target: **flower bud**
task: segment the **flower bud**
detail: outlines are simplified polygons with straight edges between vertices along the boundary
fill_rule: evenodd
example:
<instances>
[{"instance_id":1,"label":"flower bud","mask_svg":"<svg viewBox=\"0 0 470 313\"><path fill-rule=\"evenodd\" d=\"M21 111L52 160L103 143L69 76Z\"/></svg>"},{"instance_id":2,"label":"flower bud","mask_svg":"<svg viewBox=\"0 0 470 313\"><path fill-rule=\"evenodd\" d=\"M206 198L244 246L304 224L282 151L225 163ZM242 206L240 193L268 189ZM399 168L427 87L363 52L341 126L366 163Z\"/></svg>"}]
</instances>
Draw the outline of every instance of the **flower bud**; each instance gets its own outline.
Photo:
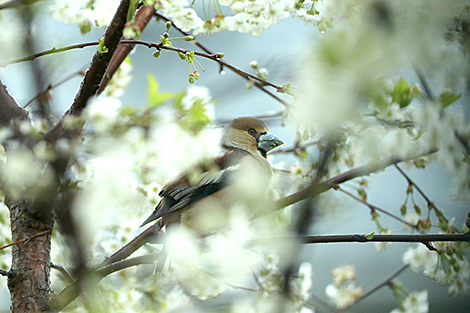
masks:
<instances>
[{"instance_id":1,"label":"flower bud","mask_svg":"<svg viewBox=\"0 0 470 313\"><path fill-rule=\"evenodd\" d=\"M188 80L190 84L193 84L195 81L194 75L192 73L188 75L190 76L189 77Z\"/></svg>"}]
</instances>

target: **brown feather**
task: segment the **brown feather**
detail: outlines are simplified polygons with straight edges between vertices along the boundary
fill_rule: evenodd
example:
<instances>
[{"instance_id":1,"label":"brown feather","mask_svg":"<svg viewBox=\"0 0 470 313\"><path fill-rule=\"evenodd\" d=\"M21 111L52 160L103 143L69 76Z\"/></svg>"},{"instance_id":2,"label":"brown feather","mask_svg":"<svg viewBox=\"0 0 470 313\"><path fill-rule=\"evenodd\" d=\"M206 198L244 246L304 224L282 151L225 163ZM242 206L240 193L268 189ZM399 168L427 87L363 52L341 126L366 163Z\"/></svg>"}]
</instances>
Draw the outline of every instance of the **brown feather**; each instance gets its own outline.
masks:
<instances>
[{"instance_id":1,"label":"brown feather","mask_svg":"<svg viewBox=\"0 0 470 313\"><path fill-rule=\"evenodd\" d=\"M162 198L152 214L142 225L163 217L163 225L180 221L183 213L183 222L196 226L198 211L204 212L201 217L214 216L210 209L216 207L225 207L237 200L236 192L231 195L229 190L233 189L233 181L227 181L228 176L231 172L230 167L240 164L255 164L266 173L266 181L263 185L268 183L272 172L270 165L266 160L257 150L257 142L260 135L268 131L266 126L259 118L249 117L242 117L232 120L224 129L221 144L226 151L223 155L215 158L210 162L199 163L192 171L183 173L165 185L159 194ZM248 132L251 127L257 132L253 135ZM220 177L216 175L210 176L215 173L219 173ZM186 212L190 208L195 209ZM252 160L246 163L248 159Z\"/></svg>"}]
</instances>

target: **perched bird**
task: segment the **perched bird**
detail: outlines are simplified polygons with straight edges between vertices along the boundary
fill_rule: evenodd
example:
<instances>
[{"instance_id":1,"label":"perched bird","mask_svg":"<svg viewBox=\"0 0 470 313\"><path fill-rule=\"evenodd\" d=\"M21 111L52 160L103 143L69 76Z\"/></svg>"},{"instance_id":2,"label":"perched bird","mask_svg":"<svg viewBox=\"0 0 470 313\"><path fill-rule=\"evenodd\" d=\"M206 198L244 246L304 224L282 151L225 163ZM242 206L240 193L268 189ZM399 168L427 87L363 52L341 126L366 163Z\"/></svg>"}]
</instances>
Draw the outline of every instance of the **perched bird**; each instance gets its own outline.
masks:
<instances>
[{"instance_id":1,"label":"perched bird","mask_svg":"<svg viewBox=\"0 0 470 313\"><path fill-rule=\"evenodd\" d=\"M272 174L272 167L266 159L267 152L284 143L280 139L268 132L266 125L259 119L254 117L241 117L233 120L223 128L221 142L224 154L215 158L210 162L201 163L192 170L181 174L164 186L159 194L162 198L151 215L144 222L141 226L161 218L161 225L167 225L171 223L180 222L202 234L208 234L219 229L225 221L229 206L238 201L242 201L249 204L263 198Z\"/></svg>"}]
</instances>

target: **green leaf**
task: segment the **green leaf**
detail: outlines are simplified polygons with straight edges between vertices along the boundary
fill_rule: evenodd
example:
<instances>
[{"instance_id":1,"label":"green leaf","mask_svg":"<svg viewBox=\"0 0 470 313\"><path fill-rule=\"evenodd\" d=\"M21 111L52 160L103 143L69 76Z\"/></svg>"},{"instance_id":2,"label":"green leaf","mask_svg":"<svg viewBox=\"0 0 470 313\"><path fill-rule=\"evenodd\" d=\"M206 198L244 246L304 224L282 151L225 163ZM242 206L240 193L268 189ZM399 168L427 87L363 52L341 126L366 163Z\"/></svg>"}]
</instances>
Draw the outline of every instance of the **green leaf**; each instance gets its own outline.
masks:
<instances>
[{"instance_id":1,"label":"green leaf","mask_svg":"<svg viewBox=\"0 0 470 313\"><path fill-rule=\"evenodd\" d=\"M367 240L372 240L374 238L375 232L372 232L372 233L365 236Z\"/></svg>"},{"instance_id":2,"label":"green leaf","mask_svg":"<svg viewBox=\"0 0 470 313\"><path fill-rule=\"evenodd\" d=\"M441 107L441 108L445 108L457 100L461 97L461 94L455 94L449 91L443 91L440 96L438 100L439 100Z\"/></svg>"},{"instance_id":3,"label":"green leaf","mask_svg":"<svg viewBox=\"0 0 470 313\"><path fill-rule=\"evenodd\" d=\"M127 22L131 21L134 18L137 6L140 0L131 0L127 16Z\"/></svg>"},{"instance_id":4,"label":"green leaf","mask_svg":"<svg viewBox=\"0 0 470 313\"><path fill-rule=\"evenodd\" d=\"M169 92L167 92L161 93L159 90L159 86L158 81L154 75L149 73L146 74L148 90L148 95L149 109L153 109L163 104L165 101L174 96L174 94Z\"/></svg>"},{"instance_id":5,"label":"green leaf","mask_svg":"<svg viewBox=\"0 0 470 313\"><path fill-rule=\"evenodd\" d=\"M182 100L186 93L184 92L180 92L175 95L173 100L173 104L175 108L176 109L181 111L183 108Z\"/></svg>"},{"instance_id":6,"label":"green leaf","mask_svg":"<svg viewBox=\"0 0 470 313\"><path fill-rule=\"evenodd\" d=\"M99 52L100 54L104 54L108 52L109 50L104 44L104 39L98 39L99 43Z\"/></svg>"},{"instance_id":7,"label":"green leaf","mask_svg":"<svg viewBox=\"0 0 470 313\"><path fill-rule=\"evenodd\" d=\"M392 94L393 102L395 102L399 104L401 108L407 107L411 102L413 98L410 94L410 89L408 83L402 78L400 78L395 85Z\"/></svg>"}]
</instances>

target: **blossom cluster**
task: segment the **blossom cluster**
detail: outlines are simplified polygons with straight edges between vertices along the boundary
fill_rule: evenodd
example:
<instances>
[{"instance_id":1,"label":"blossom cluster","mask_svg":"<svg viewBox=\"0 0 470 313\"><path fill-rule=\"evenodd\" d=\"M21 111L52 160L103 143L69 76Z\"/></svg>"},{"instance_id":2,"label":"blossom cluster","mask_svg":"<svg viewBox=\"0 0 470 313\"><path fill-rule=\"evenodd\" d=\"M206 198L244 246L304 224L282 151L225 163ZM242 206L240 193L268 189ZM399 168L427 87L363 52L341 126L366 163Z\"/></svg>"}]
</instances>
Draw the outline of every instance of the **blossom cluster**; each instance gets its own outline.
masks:
<instances>
[{"instance_id":1,"label":"blossom cluster","mask_svg":"<svg viewBox=\"0 0 470 313\"><path fill-rule=\"evenodd\" d=\"M429 311L428 294L427 290L419 291L419 292L415 291L408 294L400 303L400 307L392 310L391 313L428 313Z\"/></svg>"},{"instance_id":2,"label":"blossom cluster","mask_svg":"<svg viewBox=\"0 0 470 313\"><path fill-rule=\"evenodd\" d=\"M337 308L341 310L353 305L355 301L361 297L362 291L362 287L355 287L356 274L354 266L350 265L344 265L346 266L339 267L332 270L331 274L333 278L333 283L328 285L325 290L326 294L331 301Z\"/></svg>"},{"instance_id":3,"label":"blossom cluster","mask_svg":"<svg viewBox=\"0 0 470 313\"><path fill-rule=\"evenodd\" d=\"M266 29L291 15L299 17L308 22L317 25L322 33L332 26L334 19L342 14L337 12L347 12L350 5L344 5L339 1L330 1L316 0L312 1L292 0L224 0L218 1L214 6L213 16L206 16L208 8L204 8L204 18L200 17L198 13L188 1L184 0L171 1L167 0L158 1L148 0L146 5L155 5L156 10L161 10L167 17L171 18L178 27L185 31L192 31L197 35L218 32L226 30L257 35ZM83 1L56 1L51 8L54 17L58 20L65 22L78 24L84 32L90 31L92 25L99 27L108 25L120 1L101 1L97 0L91 1ZM225 6L231 10L224 10ZM343 8L338 10L338 6Z\"/></svg>"}]
</instances>

